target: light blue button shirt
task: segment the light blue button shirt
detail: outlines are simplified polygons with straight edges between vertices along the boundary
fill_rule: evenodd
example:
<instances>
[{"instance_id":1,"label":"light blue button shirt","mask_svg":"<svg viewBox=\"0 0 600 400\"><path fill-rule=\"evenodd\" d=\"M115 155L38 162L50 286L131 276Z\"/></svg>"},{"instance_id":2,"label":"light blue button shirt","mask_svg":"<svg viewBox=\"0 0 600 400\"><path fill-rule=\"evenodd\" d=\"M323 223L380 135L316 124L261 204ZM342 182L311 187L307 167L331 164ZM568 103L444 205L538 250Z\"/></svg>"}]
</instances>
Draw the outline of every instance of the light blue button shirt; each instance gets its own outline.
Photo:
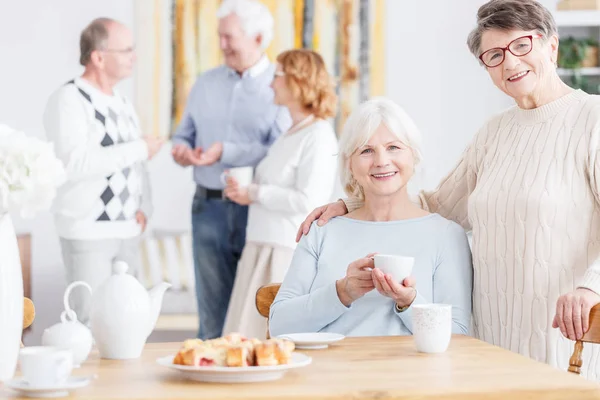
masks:
<instances>
[{"instance_id":1,"label":"light blue button shirt","mask_svg":"<svg viewBox=\"0 0 600 400\"><path fill-rule=\"evenodd\" d=\"M223 142L223 153L219 162L209 166L194 167L194 180L198 185L211 189L220 189L224 187L220 177L224 170L231 167L256 166L266 154L269 147L278 136L289 129L291 121L287 108L278 106L273 103L273 92L270 87L274 74L275 67L264 55L259 62L241 75L224 65L208 71L199 76L190 93L182 119L172 140L174 145L186 144L192 148L200 147L207 149L216 142Z\"/></svg>"}]
</instances>

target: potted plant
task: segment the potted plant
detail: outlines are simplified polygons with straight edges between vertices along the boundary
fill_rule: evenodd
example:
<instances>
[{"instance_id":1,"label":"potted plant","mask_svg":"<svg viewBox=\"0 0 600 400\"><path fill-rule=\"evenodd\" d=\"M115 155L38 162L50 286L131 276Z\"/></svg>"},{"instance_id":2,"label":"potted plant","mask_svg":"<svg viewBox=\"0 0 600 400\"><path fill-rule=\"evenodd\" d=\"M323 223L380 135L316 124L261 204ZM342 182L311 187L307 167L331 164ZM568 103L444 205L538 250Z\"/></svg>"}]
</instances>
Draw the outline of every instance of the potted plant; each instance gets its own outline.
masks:
<instances>
[{"instance_id":1,"label":"potted plant","mask_svg":"<svg viewBox=\"0 0 600 400\"><path fill-rule=\"evenodd\" d=\"M584 38L578 39L573 37L569 37L561 40L558 57L558 66L565 69L574 70L571 79L571 86L575 88L580 88L586 90L588 85L587 79L582 75L580 69L587 67L594 67L598 66L598 43L595 39L589 38Z\"/></svg>"}]
</instances>

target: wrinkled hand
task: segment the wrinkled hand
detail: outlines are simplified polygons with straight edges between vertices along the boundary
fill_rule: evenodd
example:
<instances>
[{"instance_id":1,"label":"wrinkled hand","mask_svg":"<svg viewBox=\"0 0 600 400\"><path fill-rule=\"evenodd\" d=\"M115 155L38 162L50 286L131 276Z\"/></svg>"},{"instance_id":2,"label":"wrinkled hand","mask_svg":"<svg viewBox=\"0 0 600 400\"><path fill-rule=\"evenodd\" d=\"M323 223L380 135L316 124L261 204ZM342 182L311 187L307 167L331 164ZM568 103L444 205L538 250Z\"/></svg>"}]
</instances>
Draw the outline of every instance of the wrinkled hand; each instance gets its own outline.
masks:
<instances>
[{"instance_id":1,"label":"wrinkled hand","mask_svg":"<svg viewBox=\"0 0 600 400\"><path fill-rule=\"evenodd\" d=\"M591 308L600 302L600 295L588 289L582 288L578 288L573 292L560 296L557 302L556 313L552 325L553 328L560 328L562 335L572 340L577 340L582 338L589 328L589 316Z\"/></svg>"},{"instance_id":2,"label":"wrinkled hand","mask_svg":"<svg viewBox=\"0 0 600 400\"><path fill-rule=\"evenodd\" d=\"M147 225L147 219L144 213L143 212L138 210L135 215L135 216L137 223L141 226L141 230L142 234L145 230Z\"/></svg>"},{"instance_id":3,"label":"wrinkled hand","mask_svg":"<svg viewBox=\"0 0 600 400\"><path fill-rule=\"evenodd\" d=\"M301 225L297 233L296 242L299 242L302 236L308 234L311 224L318 219L318 225L321 226L325 225L331 218L338 216L342 216L348 213L348 211L343 201L339 200L317 208L309 214Z\"/></svg>"},{"instance_id":4,"label":"wrinkled hand","mask_svg":"<svg viewBox=\"0 0 600 400\"><path fill-rule=\"evenodd\" d=\"M253 202L250 200L248 188L244 188L240 187L236 179L230 176L229 175L226 179L227 186L224 190L224 195L232 201L238 204L243 205L248 205Z\"/></svg>"},{"instance_id":5,"label":"wrinkled hand","mask_svg":"<svg viewBox=\"0 0 600 400\"><path fill-rule=\"evenodd\" d=\"M349 264L345 277L337 281L336 282L336 288L339 299L344 305L348 307L355 301L363 296L375 288L372 277L372 270L374 266L373 255L369 254L364 258L359 259Z\"/></svg>"},{"instance_id":6,"label":"wrinkled hand","mask_svg":"<svg viewBox=\"0 0 600 400\"><path fill-rule=\"evenodd\" d=\"M374 268L372 272L372 277L375 287L379 293L394 300L395 302L400 308L408 306L413 302L416 297L416 282L414 278L410 277L405 278L402 283L394 281L391 275L385 274L378 268Z\"/></svg>"},{"instance_id":7,"label":"wrinkled hand","mask_svg":"<svg viewBox=\"0 0 600 400\"><path fill-rule=\"evenodd\" d=\"M214 164L220 160L223 152L223 145L221 142L217 142L212 145L204 152L200 154L199 158L199 162L193 165L201 166L205 166Z\"/></svg>"},{"instance_id":8,"label":"wrinkled hand","mask_svg":"<svg viewBox=\"0 0 600 400\"><path fill-rule=\"evenodd\" d=\"M200 147L195 148L197 149L192 149L186 145L176 145L172 150L172 155L175 162L184 167L195 165L200 165L202 152L204 150Z\"/></svg>"}]
</instances>

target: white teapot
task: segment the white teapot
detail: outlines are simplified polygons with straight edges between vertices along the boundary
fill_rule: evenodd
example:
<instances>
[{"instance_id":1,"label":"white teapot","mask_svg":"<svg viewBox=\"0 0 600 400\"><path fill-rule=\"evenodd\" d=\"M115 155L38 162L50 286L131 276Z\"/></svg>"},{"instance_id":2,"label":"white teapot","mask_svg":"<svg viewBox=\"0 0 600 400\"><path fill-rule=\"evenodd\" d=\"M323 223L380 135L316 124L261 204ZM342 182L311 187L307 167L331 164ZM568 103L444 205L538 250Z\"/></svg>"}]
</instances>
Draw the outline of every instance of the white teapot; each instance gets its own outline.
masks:
<instances>
[{"instance_id":1,"label":"white teapot","mask_svg":"<svg viewBox=\"0 0 600 400\"><path fill-rule=\"evenodd\" d=\"M90 316L91 330L101 357L107 359L132 359L140 357L142 351L148 337L155 327L161 308L164 293L172 285L163 281L148 292L135 277L126 273L128 266L124 261L117 261L114 265L114 274L99 286L93 295ZM72 286L82 285L91 290L85 282L77 281Z\"/></svg>"},{"instance_id":2,"label":"white teapot","mask_svg":"<svg viewBox=\"0 0 600 400\"><path fill-rule=\"evenodd\" d=\"M63 299L65 309L60 316L61 322L56 324L51 327L44 330L42 337L42 345L58 347L62 349L71 350L73 354L73 363L75 367L79 367L87 358L92 347L93 341L92 334L88 328L77 320L77 315L69 306L68 300L71 291L74 286L73 284L66 289ZM89 285L83 283L91 290Z\"/></svg>"}]
</instances>

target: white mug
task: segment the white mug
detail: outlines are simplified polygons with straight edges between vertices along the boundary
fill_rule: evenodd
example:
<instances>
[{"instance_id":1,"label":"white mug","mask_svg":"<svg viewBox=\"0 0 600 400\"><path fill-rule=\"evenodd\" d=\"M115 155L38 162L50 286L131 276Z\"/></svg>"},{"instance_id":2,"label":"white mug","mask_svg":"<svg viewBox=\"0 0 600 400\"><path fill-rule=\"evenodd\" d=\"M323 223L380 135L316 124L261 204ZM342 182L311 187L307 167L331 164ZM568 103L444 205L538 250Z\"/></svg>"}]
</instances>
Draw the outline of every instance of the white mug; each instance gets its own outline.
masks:
<instances>
[{"instance_id":1,"label":"white mug","mask_svg":"<svg viewBox=\"0 0 600 400\"><path fill-rule=\"evenodd\" d=\"M412 306L413 337L416 347L419 352L430 353L441 353L447 350L450 341L452 332L452 306L444 304L421 304Z\"/></svg>"},{"instance_id":2,"label":"white mug","mask_svg":"<svg viewBox=\"0 0 600 400\"><path fill-rule=\"evenodd\" d=\"M374 266L379 269L385 274L391 275L394 280L401 283L403 282L405 278L410 277L414 263L414 258L395 255L376 254L374 257Z\"/></svg>"},{"instance_id":3,"label":"white mug","mask_svg":"<svg viewBox=\"0 0 600 400\"><path fill-rule=\"evenodd\" d=\"M73 366L73 356L72 351L50 346L33 346L21 348L19 355L19 362L20 368L25 380L33 387L48 387L60 385L66 382L71 373Z\"/></svg>"},{"instance_id":4,"label":"white mug","mask_svg":"<svg viewBox=\"0 0 600 400\"><path fill-rule=\"evenodd\" d=\"M222 173L220 178L223 185L226 185L226 178L229 176L233 177L238 183L240 187L247 187L252 183L254 170L253 167L238 167L236 168L232 168L227 171Z\"/></svg>"}]
</instances>

